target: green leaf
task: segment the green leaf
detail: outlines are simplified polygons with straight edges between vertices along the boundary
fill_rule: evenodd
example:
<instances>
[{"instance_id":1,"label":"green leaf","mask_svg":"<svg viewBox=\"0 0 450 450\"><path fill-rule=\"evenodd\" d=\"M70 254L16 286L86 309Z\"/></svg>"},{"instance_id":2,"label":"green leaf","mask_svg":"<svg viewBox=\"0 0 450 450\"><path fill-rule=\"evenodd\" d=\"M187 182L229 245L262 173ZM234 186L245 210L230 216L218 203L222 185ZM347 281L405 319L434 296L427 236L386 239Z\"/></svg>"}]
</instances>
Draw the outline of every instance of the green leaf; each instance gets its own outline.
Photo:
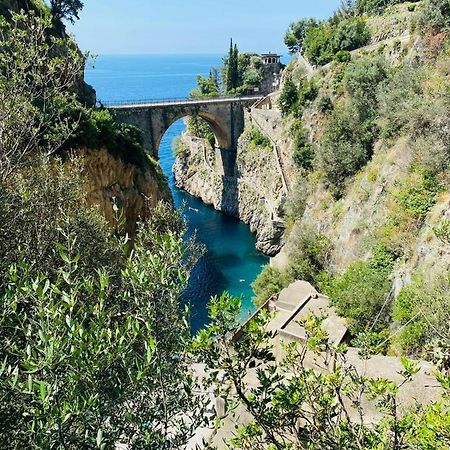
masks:
<instances>
[{"instance_id":1,"label":"green leaf","mask_svg":"<svg viewBox=\"0 0 450 450\"><path fill-rule=\"evenodd\" d=\"M103 433L102 429L99 429L97 433L96 442L98 448L101 448L101 446L103 439Z\"/></svg>"}]
</instances>

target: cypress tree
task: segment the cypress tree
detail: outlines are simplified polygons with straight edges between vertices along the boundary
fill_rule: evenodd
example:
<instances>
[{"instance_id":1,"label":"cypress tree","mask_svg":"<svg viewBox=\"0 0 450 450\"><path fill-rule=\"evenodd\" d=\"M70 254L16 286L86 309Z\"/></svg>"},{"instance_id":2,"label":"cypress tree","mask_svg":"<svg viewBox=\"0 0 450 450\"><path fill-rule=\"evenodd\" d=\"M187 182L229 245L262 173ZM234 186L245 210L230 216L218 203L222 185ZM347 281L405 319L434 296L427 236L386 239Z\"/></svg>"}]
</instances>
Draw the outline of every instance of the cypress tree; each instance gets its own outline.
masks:
<instances>
[{"instance_id":1,"label":"cypress tree","mask_svg":"<svg viewBox=\"0 0 450 450\"><path fill-rule=\"evenodd\" d=\"M227 59L226 83L226 93L230 92L233 88L233 62L234 56L233 41L231 38L230 43L230 47Z\"/></svg>"},{"instance_id":2,"label":"cypress tree","mask_svg":"<svg viewBox=\"0 0 450 450\"><path fill-rule=\"evenodd\" d=\"M239 53L237 45L235 43L234 47L233 56L233 82L234 88L236 88L240 85L239 80L239 78L238 57Z\"/></svg>"}]
</instances>

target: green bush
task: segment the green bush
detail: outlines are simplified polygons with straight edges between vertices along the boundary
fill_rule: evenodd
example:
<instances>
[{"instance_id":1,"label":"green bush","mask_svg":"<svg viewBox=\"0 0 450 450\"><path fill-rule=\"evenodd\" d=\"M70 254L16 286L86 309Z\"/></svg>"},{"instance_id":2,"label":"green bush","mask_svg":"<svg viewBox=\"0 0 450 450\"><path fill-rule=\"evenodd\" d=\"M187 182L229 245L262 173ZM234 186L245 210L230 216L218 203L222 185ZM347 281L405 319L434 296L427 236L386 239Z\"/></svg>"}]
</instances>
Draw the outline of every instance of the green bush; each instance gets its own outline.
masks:
<instances>
[{"instance_id":1,"label":"green bush","mask_svg":"<svg viewBox=\"0 0 450 450\"><path fill-rule=\"evenodd\" d=\"M296 224L291 232L289 236L290 249L289 256L289 263L286 272L287 279L291 282L295 280L305 280L317 286L317 280L322 271L325 269L326 262L331 248L331 244L328 238L324 235L318 232L311 226L300 224Z\"/></svg>"},{"instance_id":2,"label":"green bush","mask_svg":"<svg viewBox=\"0 0 450 450\"><path fill-rule=\"evenodd\" d=\"M318 109L323 113L333 110L334 107L333 102L330 96L326 94L319 98L319 99L317 103Z\"/></svg>"},{"instance_id":3,"label":"green bush","mask_svg":"<svg viewBox=\"0 0 450 450\"><path fill-rule=\"evenodd\" d=\"M316 83L313 79L302 78L298 90L298 104L299 108L303 108L316 99L318 92L318 87ZM300 115L302 113L299 111Z\"/></svg>"},{"instance_id":4,"label":"green bush","mask_svg":"<svg viewBox=\"0 0 450 450\"><path fill-rule=\"evenodd\" d=\"M313 144L309 143L307 139L306 133L300 121L299 121L294 128L294 144L293 159L297 167L308 171L312 170L315 153Z\"/></svg>"},{"instance_id":5,"label":"green bush","mask_svg":"<svg viewBox=\"0 0 450 450\"><path fill-rule=\"evenodd\" d=\"M385 60L380 57L362 57L349 64L343 77L343 86L352 97L349 101L332 112L324 128L324 133L318 159L319 165L325 173L328 182L332 188L334 194L337 198L341 195L346 178L353 175L365 165L372 156L374 139L377 135L376 119L378 114L377 87L388 75Z\"/></svg>"},{"instance_id":6,"label":"green bush","mask_svg":"<svg viewBox=\"0 0 450 450\"><path fill-rule=\"evenodd\" d=\"M133 252L118 263L119 272L93 265L90 273L80 272L80 266L94 262L81 260L74 243L83 236L80 231L70 228L67 234L59 234L60 240L52 243L60 259L54 263L55 273L51 276L40 270L40 261L35 265L25 260L9 268L7 290L1 293L0 330L2 360L8 362L2 368L0 383L1 400L0 405L0 441L16 448L114 448L118 442L128 446L162 448L173 448L188 443L192 424L196 428L203 423L205 402L196 385L189 367L189 336L188 323L179 305L179 295L188 277L183 261L186 249L182 234L154 228L151 224L141 229ZM171 412L170 418L160 407L161 403Z\"/></svg>"},{"instance_id":7,"label":"green bush","mask_svg":"<svg viewBox=\"0 0 450 450\"><path fill-rule=\"evenodd\" d=\"M403 66L394 72L392 76L380 84L377 95L380 108L381 122L381 131L383 136L388 137L394 137L402 133L406 133L412 131L419 132L421 128L428 126L427 116L429 117L433 109L433 103L429 97L425 95L423 83L427 76L426 71L422 68L416 68L408 66Z\"/></svg>"},{"instance_id":8,"label":"green bush","mask_svg":"<svg viewBox=\"0 0 450 450\"><path fill-rule=\"evenodd\" d=\"M450 334L449 330L450 316L450 292L449 288L450 274L444 274L431 284L420 278L416 279L412 284L402 289L395 301L393 317L401 328L396 341L404 353L419 356L426 356L426 347L439 339L443 340L450 344Z\"/></svg>"},{"instance_id":9,"label":"green bush","mask_svg":"<svg viewBox=\"0 0 450 450\"><path fill-rule=\"evenodd\" d=\"M136 127L118 122L110 111L106 109L87 108L75 99L61 101L58 105L58 109L60 114L60 120L66 120L70 123L77 124L69 139L64 144L63 149L75 149L83 147L94 149L106 148L110 154L121 159L125 162L142 167L148 166L148 160L147 155L143 146L143 138L142 131ZM59 125L55 124L56 130Z\"/></svg>"},{"instance_id":10,"label":"green bush","mask_svg":"<svg viewBox=\"0 0 450 450\"><path fill-rule=\"evenodd\" d=\"M343 80L343 85L352 98L352 102L358 110L359 115L361 119L373 119L377 113L378 106L377 95L377 87L388 77L388 71L384 57L378 56L373 57L362 57L357 59L347 66Z\"/></svg>"},{"instance_id":11,"label":"green bush","mask_svg":"<svg viewBox=\"0 0 450 450\"><path fill-rule=\"evenodd\" d=\"M425 31L430 30L435 33L450 31L450 0L426 0L422 12L419 22L421 26Z\"/></svg>"},{"instance_id":12,"label":"green bush","mask_svg":"<svg viewBox=\"0 0 450 450\"><path fill-rule=\"evenodd\" d=\"M298 91L296 86L290 77L288 77L285 82L283 86L279 97L278 104L283 115L285 116L289 114L295 110L299 100Z\"/></svg>"},{"instance_id":13,"label":"green bush","mask_svg":"<svg viewBox=\"0 0 450 450\"><path fill-rule=\"evenodd\" d=\"M348 18L339 21L336 26L330 23L310 23L306 31L303 45L305 54L313 64L323 65L332 61L336 54L343 51L351 51L366 45L370 38L370 33L365 20L358 18Z\"/></svg>"},{"instance_id":14,"label":"green bush","mask_svg":"<svg viewBox=\"0 0 450 450\"><path fill-rule=\"evenodd\" d=\"M262 148L271 148L271 143L268 137L262 133L259 129L253 127L250 131L250 142L249 146L251 149Z\"/></svg>"},{"instance_id":15,"label":"green bush","mask_svg":"<svg viewBox=\"0 0 450 450\"><path fill-rule=\"evenodd\" d=\"M342 194L344 185L346 178L353 175L365 165L372 155L372 144L374 136L374 132L371 124L366 122L361 122L357 108L351 103L334 109L325 125L323 138L318 157L319 167L324 171L327 181L331 187L335 196L338 197Z\"/></svg>"},{"instance_id":16,"label":"green bush","mask_svg":"<svg viewBox=\"0 0 450 450\"><path fill-rule=\"evenodd\" d=\"M345 50L341 50L337 52L334 57L334 60L341 63L347 63L351 61L351 54L349 51Z\"/></svg>"},{"instance_id":17,"label":"green bush","mask_svg":"<svg viewBox=\"0 0 450 450\"><path fill-rule=\"evenodd\" d=\"M306 32L304 42L304 53L313 64L321 65L325 65L333 59L333 50L332 46L333 38L333 28L325 23L322 24L316 24L312 26L309 26Z\"/></svg>"},{"instance_id":18,"label":"green bush","mask_svg":"<svg viewBox=\"0 0 450 450\"><path fill-rule=\"evenodd\" d=\"M333 278L327 285L323 285L324 291L330 298L332 303L337 309L338 314L351 319L350 328L353 333L357 334L364 331L375 323L375 319L379 316L378 320L373 329L375 331L383 330L388 324L390 320L390 307L386 307L382 313L381 310L387 299L391 286L391 282L389 276L390 271L373 267L371 263L367 262L358 262L351 265L346 272Z\"/></svg>"},{"instance_id":19,"label":"green bush","mask_svg":"<svg viewBox=\"0 0 450 450\"><path fill-rule=\"evenodd\" d=\"M332 45L333 53L335 54L340 51L351 51L361 47L367 44L370 38L370 32L365 20L360 18L348 18L350 19L345 19L339 22L334 32Z\"/></svg>"},{"instance_id":20,"label":"green bush","mask_svg":"<svg viewBox=\"0 0 450 450\"><path fill-rule=\"evenodd\" d=\"M284 211L287 223L289 225L293 224L294 222L302 217L306 208L306 203L309 193L309 184L306 179L302 177L298 177L286 200L284 207Z\"/></svg>"},{"instance_id":21,"label":"green bush","mask_svg":"<svg viewBox=\"0 0 450 450\"><path fill-rule=\"evenodd\" d=\"M433 227L433 231L435 235L439 240L445 244L450 245L450 220L444 219L437 227Z\"/></svg>"},{"instance_id":22,"label":"green bush","mask_svg":"<svg viewBox=\"0 0 450 450\"><path fill-rule=\"evenodd\" d=\"M187 119L187 125L188 131L191 135L201 139L205 139L211 147L215 147L215 136L210 124L206 120L199 116L192 116Z\"/></svg>"},{"instance_id":23,"label":"green bush","mask_svg":"<svg viewBox=\"0 0 450 450\"><path fill-rule=\"evenodd\" d=\"M194 98L204 98L215 97L219 95L219 85L217 72L215 70L211 70L209 77L204 77L200 75L197 76L197 88L192 91L191 92L190 96Z\"/></svg>"},{"instance_id":24,"label":"green bush","mask_svg":"<svg viewBox=\"0 0 450 450\"><path fill-rule=\"evenodd\" d=\"M421 223L424 221L426 216L430 210L435 205L439 193L442 192L443 187L441 185L434 176L426 173L419 173L413 178L412 183L404 183L395 193L395 197L398 203L409 216Z\"/></svg>"},{"instance_id":25,"label":"green bush","mask_svg":"<svg viewBox=\"0 0 450 450\"><path fill-rule=\"evenodd\" d=\"M271 297L277 294L288 285L287 281L283 272L267 264L252 285L252 287L254 294L253 301L256 306L259 307L265 303Z\"/></svg>"},{"instance_id":26,"label":"green bush","mask_svg":"<svg viewBox=\"0 0 450 450\"><path fill-rule=\"evenodd\" d=\"M84 187L86 183L81 162L75 160L64 163L55 159L48 161L35 161L35 166L19 172L9 178L7 183L0 187L0 292L7 282L8 268L25 260L29 265L35 265L38 270L47 277L55 276L61 264L59 252L54 243L63 241L67 235L75 236L71 249L79 255L78 274L87 276L99 268L106 267L112 270L122 258L123 252L118 249L118 243L113 228L106 223L97 209L88 207Z\"/></svg>"}]
</instances>

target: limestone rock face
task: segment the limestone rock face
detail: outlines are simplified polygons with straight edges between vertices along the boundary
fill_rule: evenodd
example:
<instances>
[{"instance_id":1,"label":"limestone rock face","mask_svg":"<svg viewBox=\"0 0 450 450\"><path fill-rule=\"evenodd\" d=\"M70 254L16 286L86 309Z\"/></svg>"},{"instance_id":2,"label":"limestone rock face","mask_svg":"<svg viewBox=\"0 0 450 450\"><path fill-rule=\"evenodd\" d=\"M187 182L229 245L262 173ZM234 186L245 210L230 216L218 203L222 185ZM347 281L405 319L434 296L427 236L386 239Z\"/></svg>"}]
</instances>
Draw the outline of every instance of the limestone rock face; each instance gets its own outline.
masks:
<instances>
[{"instance_id":1,"label":"limestone rock face","mask_svg":"<svg viewBox=\"0 0 450 450\"><path fill-rule=\"evenodd\" d=\"M238 146L234 176L224 176L220 172L215 151L203 140L197 139L185 134L182 139L182 150L177 157L173 170L177 186L224 213L238 218L248 225L252 232L256 234L256 248L269 256L275 255L281 249L284 230L284 223L279 217L283 198L281 177L277 171L273 153L271 148L251 148L248 133L243 133Z\"/></svg>"},{"instance_id":2,"label":"limestone rock face","mask_svg":"<svg viewBox=\"0 0 450 450\"><path fill-rule=\"evenodd\" d=\"M112 206L116 204L123 217L126 232L133 236L136 229L136 223L140 218L144 218L149 214L149 210L157 204L160 200L171 201L171 195L167 185L161 182L152 167L140 167L125 163L120 159L113 156L105 148L97 150L82 149L78 152L83 156L88 180L86 188L89 203L98 205L104 216L111 224L115 223L115 213Z\"/></svg>"}]
</instances>

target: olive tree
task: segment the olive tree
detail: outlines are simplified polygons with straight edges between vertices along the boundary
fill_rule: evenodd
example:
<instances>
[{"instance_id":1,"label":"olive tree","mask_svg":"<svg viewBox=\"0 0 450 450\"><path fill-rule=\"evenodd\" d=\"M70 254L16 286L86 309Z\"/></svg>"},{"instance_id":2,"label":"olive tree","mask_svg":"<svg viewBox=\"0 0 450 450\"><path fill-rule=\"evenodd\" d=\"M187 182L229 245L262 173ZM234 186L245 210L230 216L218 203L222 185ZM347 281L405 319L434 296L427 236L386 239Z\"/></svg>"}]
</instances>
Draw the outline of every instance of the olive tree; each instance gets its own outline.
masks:
<instances>
[{"instance_id":1,"label":"olive tree","mask_svg":"<svg viewBox=\"0 0 450 450\"><path fill-rule=\"evenodd\" d=\"M10 22L0 17L0 94L0 180L5 180L12 172L21 167L30 156L38 153L51 154L57 151L73 131L77 124L63 119L61 110L57 106L58 102L73 96L74 86L83 70L83 59L75 45L70 41L57 38L50 35L51 23L50 19L37 17L32 13L27 14L13 14Z\"/></svg>"},{"instance_id":2,"label":"olive tree","mask_svg":"<svg viewBox=\"0 0 450 450\"><path fill-rule=\"evenodd\" d=\"M69 229L62 232L56 245L60 257L55 276L51 277L40 271L38 265L24 261L9 268L9 282L0 299L0 337L2 344L0 351L0 446L14 448L88 449L93 448L113 449L118 443L132 448L179 449L186 444L206 418L205 409L207 399L191 367L189 326L186 314L179 303L180 293L187 281L190 259L186 258L189 246L183 238L182 229L170 231L172 213L160 206L151 222L142 227L134 249L123 262L120 275L100 266L88 276L81 271L82 260L76 250L77 232Z\"/></svg>"}]
</instances>

